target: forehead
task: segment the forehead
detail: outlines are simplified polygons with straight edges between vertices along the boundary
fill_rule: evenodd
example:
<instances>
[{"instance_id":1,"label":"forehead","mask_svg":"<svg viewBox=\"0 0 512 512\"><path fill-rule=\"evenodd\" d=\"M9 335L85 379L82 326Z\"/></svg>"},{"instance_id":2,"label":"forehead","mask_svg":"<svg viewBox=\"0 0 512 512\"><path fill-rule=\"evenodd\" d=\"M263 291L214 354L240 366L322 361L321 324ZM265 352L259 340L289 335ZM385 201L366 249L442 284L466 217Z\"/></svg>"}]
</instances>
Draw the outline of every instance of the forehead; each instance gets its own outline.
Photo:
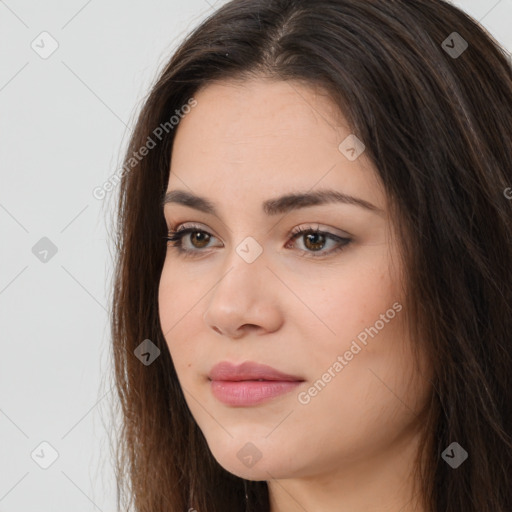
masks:
<instances>
[{"instance_id":1,"label":"forehead","mask_svg":"<svg viewBox=\"0 0 512 512\"><path fill-rule=\"evenodd\" d=\"M299 139L308 146L318 146L319 143L336 148L340 137L345 133L350 133L345 120L329 97L317 89L290 82L259 79L242 82L225 82L208 85L195 95L197 106L183 119L178 127L175 142L178 147L184 143L188 145L190 137L194 138L200 152L210 151L214 149L225 151L230 150L236 153L237 147L280 146L286 144L283 149L295 145Z\"/></svg>"},{"instance_id":2,"label":"forehead","mask_svg":"<svg viewBox=\"0 0 512 512\"><path fill-rule=\"evenodd\" d=\"M311 189L316 185L341 188L347 193L368 189L366 195L371 202L382 202L376 189L372 198L370 191L378 185L373 168L363 153L356 161L350 161L340 152L339 145L352 133L343 116L325 91L294 82L274 81L265 78L241 82L226 82L210 84L194 95L198 105L180 121L174 141L168 189L188 187L197 193L210 194L223 192L225 196L236 193L267 196L282 193L284 188Z\"/></svg>"}]
</instances>

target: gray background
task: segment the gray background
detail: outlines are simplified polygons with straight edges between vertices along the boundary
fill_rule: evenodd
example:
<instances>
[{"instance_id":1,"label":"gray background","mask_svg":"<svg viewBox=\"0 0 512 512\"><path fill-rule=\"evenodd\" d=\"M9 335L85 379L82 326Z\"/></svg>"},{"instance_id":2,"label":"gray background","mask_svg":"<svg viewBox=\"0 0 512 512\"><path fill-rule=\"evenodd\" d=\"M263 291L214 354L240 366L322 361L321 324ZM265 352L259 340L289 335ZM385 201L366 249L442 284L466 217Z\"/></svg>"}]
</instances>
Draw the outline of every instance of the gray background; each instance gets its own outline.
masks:
<instances>
[{"instance_id":1,"label":"gray background","mask_svg":"<svg viewBox=\"0 0 512 512\"><path fill-rule=\"evenodd\" d=\"M1 153L0 224L1 234L0 257L0 512L50 511L55 512L115 511L115 484L110 457L109 435L115 435L115 424L109 416L109 401L113 396L109 374L109 333L108 316L112 267L112 245L108 228L117 188L98 201L91 193L119 169L121 155L136 113L149 86L180 40L207 15L225 0L200 0L132 2L88 0L29 2L10 0L0 2L0 121ZM453 2L482 23L500 43L512 52L512 0L464 0ZM59 46L47 59L39 56L51 50L52 40L39 34L46 30ZM59 456L46 470L40 466L52 462L52 449L40 443L48 442Z\"/></svg>"}]
</instances>

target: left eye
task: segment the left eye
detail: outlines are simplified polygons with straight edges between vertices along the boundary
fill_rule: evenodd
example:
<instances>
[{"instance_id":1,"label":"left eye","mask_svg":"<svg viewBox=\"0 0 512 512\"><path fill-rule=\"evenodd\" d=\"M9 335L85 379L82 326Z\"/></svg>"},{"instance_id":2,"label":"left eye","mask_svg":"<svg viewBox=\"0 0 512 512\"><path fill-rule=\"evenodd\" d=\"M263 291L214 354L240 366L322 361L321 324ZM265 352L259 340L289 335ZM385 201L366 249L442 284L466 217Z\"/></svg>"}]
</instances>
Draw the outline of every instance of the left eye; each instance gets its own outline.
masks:
<instances>
[{"instance_id":1,"label":"left eye","mask_svg":"<svg viewBox=\"0 0 512 512\"><path fill-rule=\"evenodd\" d=\"M284 246L288 249L291 243L298 239L302 239L305 249L303 251L305 257L320 257L313 253L318 253L322 256L337 252L345 248L352 240L349 238L341 237L325 231L321 231L317 229L308 228L296 230L292 235L290 241ZM165 239L169 242L169 247L177 248L178 252L184 255L195 256L204 251L203 250L214 236L201 228L192 226L176 230L171 230ZM334 246L331 250L323 251L323 250L328 241L332 241ZM187 238L192 248L186 247L184 242Z\"/></svg>"},{"instance_id":2,"label":"left eye","mask_svg":"<svg viewBox=\"0 0 512 512\"><path fill-rule=\"evenodd\" d=\"M350 240L346 238L339 237L331 233L322 231L309 229L301 231L293 235L292 239L293 243L297 239L302 241L303 245L306 249L306 251L318 252L325 248L327 242L331 242L335 249L340 246L341 243L343 248ZM333 249L326 251L326 253L330 253ZM285 246L288 247L289 243Z\"/></svg>"}]
</instances>

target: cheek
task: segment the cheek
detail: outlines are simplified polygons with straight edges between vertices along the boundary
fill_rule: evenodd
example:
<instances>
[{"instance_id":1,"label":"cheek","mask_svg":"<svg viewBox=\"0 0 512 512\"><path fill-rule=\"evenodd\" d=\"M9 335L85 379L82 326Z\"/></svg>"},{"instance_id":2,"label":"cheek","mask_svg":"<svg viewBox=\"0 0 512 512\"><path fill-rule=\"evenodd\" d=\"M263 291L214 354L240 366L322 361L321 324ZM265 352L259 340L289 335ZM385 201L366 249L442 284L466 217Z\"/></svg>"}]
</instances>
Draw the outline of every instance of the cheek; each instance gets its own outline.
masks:
<instances>
[{"instance_id":1,"label":"cheek","mask_svg":"<svg viewBox=\"0 0 512 512\"><path fill-rule=\"evenodd\" d=\"M174 259L173 261L169 258L166 260L161 274L158 293L159 309L160 319L163 333L174 334L183 329L183 324L190 322L190 317L198 314L201 307L200 301L210 287L204 280L204 275L197 280L192 271L184 268Z\"/></svg>"},{"instance_id":2,"label":"cheek","mask_svg":"<svg viewBox=\"0 0 512 512\"><path fill-rule=\"evenodd\" d=\"M198 301L205 294L199 288L190 286L190 279L179 278L180 274L175 272L171 273L168 266L164 265L160 281L158 293L158 304L160 324L162 332L166 341L177 372L185 375L191 372L183 372L184 369L191 369L199 351L193 340L199 338L194 334L199 333L201 326L198 316L200 309Z\"/></svg>"},{"instance_id":3,"label":"cheek","mask_svg":"<svg viewBox=\"0 0 512 512\"><path fill-rule=\"evenodd\" d=\"M391 269L383 246L365 252L364 257L360 256L349 259L341 266L320 281L321 285L315 288L310 281L297 281L296 286L297 294L304 298L315 314L329 327L332 334L323 337L326 350L331 345L338 351L344 348L348 349L352 340L362 333L361 338L365 336L365 331L377 323L378 330L390 331L397 328L397 318L404 314L396 311L401 308L400 276ZM392 304L397 304L394 310Z\"/></svg>"},{"instance_id":4,"label":"cheek","mask_svg":"<svg viewBox=\"0 0 512 512\"><path fill-rule=\"evenodd\" d=\"M417 391L426 385L424 378L413 379L423 372L417 372L407 329L407 322L401 289L401 277L390 263L383 246L367 252L368 257L355 260L341 270L337 276L314 293L310 293L308 299L317 316L329 327L332 333L321 336L313 336L314 327L308 327L302 319L303 332L313 339L317 350L310 357L314 369L309 376L313 379L329 379L328 370L338 375L343 374L343 378L332 378L331 391L340 386L340 390L351 390L350 396L345 395L344 400L349 409L360 408L362 404L376 402L385 403L390 393L391 401L395 400L386 385L400 396L410 396L406 399L414 402ZM340 355L344 369L336 371L335 364Z\"/></svg>"}]
</instances>

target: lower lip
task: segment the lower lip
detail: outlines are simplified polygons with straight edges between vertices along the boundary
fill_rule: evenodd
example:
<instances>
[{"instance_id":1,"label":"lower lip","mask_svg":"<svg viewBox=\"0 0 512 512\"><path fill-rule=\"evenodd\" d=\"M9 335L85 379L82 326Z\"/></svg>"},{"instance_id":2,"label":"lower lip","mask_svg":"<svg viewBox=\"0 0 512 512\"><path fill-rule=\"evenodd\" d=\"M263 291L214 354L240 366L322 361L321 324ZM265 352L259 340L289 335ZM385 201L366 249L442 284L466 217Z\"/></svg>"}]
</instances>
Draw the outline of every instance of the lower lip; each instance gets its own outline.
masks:
<instances>
[{"instance_id":1,"label":"lower lip","mask_svg":"<svg viewBox=\"0 0 512 512\"><path fill-rule=\"evenodd\" d=\"M249 406L258 404L291 391L302 383L299 381L211 381L211 387L213 395L220 401L228 405L237 406Z\"/></svg>"}]
</instances>

